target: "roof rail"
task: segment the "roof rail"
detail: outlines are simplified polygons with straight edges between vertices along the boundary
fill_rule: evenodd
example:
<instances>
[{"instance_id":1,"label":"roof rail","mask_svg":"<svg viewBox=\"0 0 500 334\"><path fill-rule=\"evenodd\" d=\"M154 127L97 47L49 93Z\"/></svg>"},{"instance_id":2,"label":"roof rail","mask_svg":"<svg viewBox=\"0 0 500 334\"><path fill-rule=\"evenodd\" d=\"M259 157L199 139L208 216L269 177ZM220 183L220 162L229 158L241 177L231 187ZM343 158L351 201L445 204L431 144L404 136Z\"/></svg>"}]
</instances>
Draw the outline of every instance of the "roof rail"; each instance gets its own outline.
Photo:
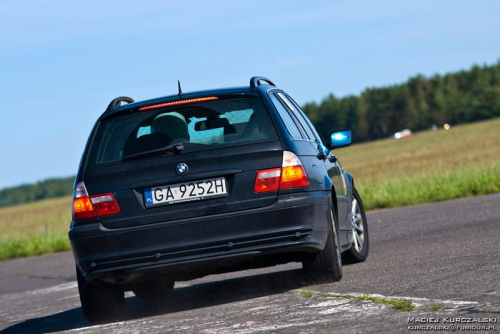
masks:
<instances>
[{"instance_id":1,"label":"roof rail","mask_svg":"<svg viewBox=\"0 0 500 334\"><path fill-rule=\"evenodd\" d=\"M108 106L105 112L109 112L116 108L121 106L121 102L125 102L130 104L135 102L132 98L124 96L120 96L122 97L118 97L112 100Z\"/></svg>"},{"instance_id":2,"label":"roof rail","mask_svg":"<svg viewBox=\"0 0 500 334\"><path fill-rule=\"evenodd\" d=\"M260 81L261 82L262 81L272 86L275 86L275 84L269 79L265 77L259 76L255 76L250 79L250 86L251 90L256 90L259 85L261 85Z\"/></svg>"}]
</instances>

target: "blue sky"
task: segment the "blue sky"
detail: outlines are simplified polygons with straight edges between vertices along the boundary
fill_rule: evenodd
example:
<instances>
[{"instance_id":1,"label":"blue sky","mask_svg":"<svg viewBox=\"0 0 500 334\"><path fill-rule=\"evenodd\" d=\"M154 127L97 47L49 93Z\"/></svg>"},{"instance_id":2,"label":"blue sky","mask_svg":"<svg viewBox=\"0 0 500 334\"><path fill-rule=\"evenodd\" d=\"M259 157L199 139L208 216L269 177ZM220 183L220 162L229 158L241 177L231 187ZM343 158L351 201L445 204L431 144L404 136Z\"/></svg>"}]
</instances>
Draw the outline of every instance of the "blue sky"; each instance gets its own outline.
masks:
<instances>
[{"instance_id":1,"label":"blue sky","mask_svg":"<svg viewBox=\"0 0 500 334\"><path fill-rule=\"evenodd\" d=\"M115 96L126 95L138 100L173 94L176 90L176 81L180 79L185 92L203 89L247 85L252 75L267 75L301 104L311 101L319 102L330 93L340 96L360 93L364 88L400 83L417 74L429 75L470 68L474 64L491 64L500 59L499 1L422 1L244 1L81 1L29 0L21 1L1 0L0 5L0 188L55 177L74 175L89 132L96 119Z\"/></svg>"}]
</instances>

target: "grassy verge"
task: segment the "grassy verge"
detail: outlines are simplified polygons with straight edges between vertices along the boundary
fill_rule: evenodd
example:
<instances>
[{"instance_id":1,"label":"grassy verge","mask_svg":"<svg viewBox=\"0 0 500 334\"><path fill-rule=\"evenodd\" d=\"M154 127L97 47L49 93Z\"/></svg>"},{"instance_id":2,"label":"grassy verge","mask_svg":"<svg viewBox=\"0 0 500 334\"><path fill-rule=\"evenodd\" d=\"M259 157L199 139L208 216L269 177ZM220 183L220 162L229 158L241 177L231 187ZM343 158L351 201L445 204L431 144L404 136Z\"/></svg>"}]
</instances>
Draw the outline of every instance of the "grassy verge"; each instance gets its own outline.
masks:
<instances>
[{"instance_id":1,"label":"grassy verge","mask_svg":"<svg viewBox=\"0 0 500 334\"><path fill-rule=\"evenodd\" d=\"M67 235L71 218L71 198L64 198L54 199L9 207L0 209L0 260L18 257L37 255L60 251L69 250L70 246Z\"/></svg>"},{"instance_id":2,"label":"grassy verge","mask_svg":"<svg viewBox=\"0 0 500 334\"><path fill-rule=\"evenodd\" d=\"M362 197L366 209L384 208L451 199L462 197L500 192L500 132L500 119L452 127L449 131L425 131L400 140L388 139L356 145L336 151L343 165L354 177L356 186Z\"/></svg>"},{"instance_id":3,"label":"grassy verge","mask_svg":"<svg viewBox=\"0 0 500 334\"><path fill-rule=\"evenodd\" d=\"M392 207L445 200L463 197L481 195L500 192L500 167L496 166L490 167L479 167L471 169L465 169L454 171L444 171L438 172L428 171L425 175L409 177L407 176L396 176L392 179L378 180L374 180L367 182L360 180L356 182L358 190L362 196L363 202L367 210L378 208Z\"/></svg>"},{"instance_id":4,"label":"grassy verge","mask_svg":"<svg viewBox=\"0 0 500 334\"><path fill-rule=\"evenodd\" d=\"M28 235L24 237L18 237L0 241L0 260L8 259L18 257L38 255L55 252L69 250L70 246L68 238L66 234L61 235L61 234L50 233L48 234L38 234Z\"/></svg>"}]
</instances>

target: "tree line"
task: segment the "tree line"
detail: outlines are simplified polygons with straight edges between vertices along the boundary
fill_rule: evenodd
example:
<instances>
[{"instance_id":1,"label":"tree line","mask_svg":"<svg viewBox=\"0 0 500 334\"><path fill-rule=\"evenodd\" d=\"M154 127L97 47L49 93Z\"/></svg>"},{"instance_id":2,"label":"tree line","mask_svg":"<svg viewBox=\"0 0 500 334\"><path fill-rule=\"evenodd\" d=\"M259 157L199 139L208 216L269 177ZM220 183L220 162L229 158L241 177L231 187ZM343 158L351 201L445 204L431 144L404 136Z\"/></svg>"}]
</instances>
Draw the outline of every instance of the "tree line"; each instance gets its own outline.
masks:
<instances>
[{"instance_id":1,"label":"tree line","mask_svg":"<svg viewBox=\"0 0 500 334\"><path fill-rule=\"evenodd\" d=\"M0 190L0 207L24 203L45 199L66 196L71 195L74 181L74 177L68 177L66 178L54 178L48 179L32 184L26 184L19 186L11 187Z\"/></svg>"},{"instance_id":2,"label":"tree line","mask_svg":"<svg viewBox=\"0 0 500 334\"><path fill-rule=\"evenodd\" d=\"M351 129L355 142L372 140L387 137L396 132L406 128L415 131L431 128L432 125L453 124L482 120L500 116L500 61L493 65L473 66L471 69L443 75L435 75L430 78L420 75L410 78L406 83L380 88L367 88L358 96L350 96L339 98L331 94L319 103L308 103L303 108L322 136L327 139L331 130Z\"/></svg>"}]
</instances>

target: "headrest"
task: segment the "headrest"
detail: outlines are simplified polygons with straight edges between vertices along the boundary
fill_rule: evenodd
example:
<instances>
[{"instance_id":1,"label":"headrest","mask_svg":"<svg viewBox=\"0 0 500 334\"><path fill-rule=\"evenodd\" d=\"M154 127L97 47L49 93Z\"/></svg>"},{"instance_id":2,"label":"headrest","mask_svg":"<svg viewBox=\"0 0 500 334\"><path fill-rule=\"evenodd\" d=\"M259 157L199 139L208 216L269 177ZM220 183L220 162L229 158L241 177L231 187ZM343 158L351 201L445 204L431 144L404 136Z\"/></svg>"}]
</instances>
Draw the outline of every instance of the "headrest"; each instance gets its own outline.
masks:
<instances>
[{"instance_id":1,"label":"headrest","mask_svg":"<svg viewBox=\"0 0 500 334\"><path fill-rule=\"evenodd\" d=\"M184 116L179 113L175 112L171 112L158 115L153 121L151 127L152 133L160 133L165 135L170 138L171 142L189 141L190 137L186 120L185 120Z\"/></svg>"}]
</instances>

